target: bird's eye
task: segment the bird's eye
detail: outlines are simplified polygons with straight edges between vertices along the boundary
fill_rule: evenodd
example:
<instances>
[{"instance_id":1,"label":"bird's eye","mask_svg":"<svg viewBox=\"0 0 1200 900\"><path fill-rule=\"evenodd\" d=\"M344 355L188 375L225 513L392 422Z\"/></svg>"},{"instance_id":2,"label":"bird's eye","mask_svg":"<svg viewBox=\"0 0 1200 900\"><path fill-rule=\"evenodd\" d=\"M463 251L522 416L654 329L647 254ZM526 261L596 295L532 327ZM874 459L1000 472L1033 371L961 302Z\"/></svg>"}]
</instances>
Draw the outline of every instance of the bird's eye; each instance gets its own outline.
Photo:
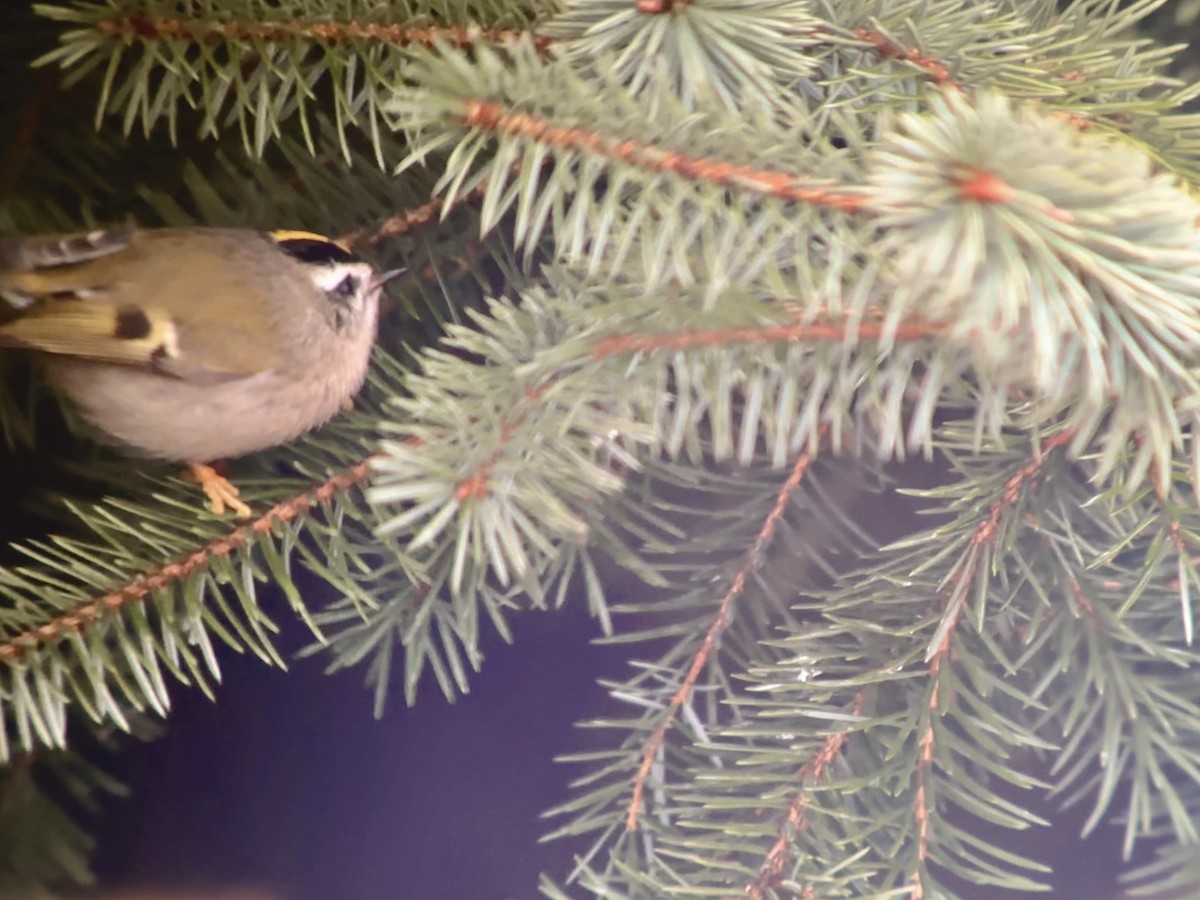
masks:
<instances>
[{"instance_id":1,"label":"bird's eye","mask_svg":"<svg viewBox=\"0 0 1200 900\"><path fill-rule=\"evenodd\" d=\"M330 288L328 292L337 297L345 299L350 299L354 297L357 292L358 284L358 279L352 274L347 273L341 280Z\"/></svg>"},{"instance_id":2,"label":"bird's eye","mask_svg":"<svg viewBox=\"0 0 1200 900\"><path fill-rule=\"evenodd\" d=\"M360 305L367 299L367 289L372 271L364 262L352 265L326 265L310 266L307 271L313 285L323 292L328 301L336 306L348 308Z\"/></svg>"}]
</instances>

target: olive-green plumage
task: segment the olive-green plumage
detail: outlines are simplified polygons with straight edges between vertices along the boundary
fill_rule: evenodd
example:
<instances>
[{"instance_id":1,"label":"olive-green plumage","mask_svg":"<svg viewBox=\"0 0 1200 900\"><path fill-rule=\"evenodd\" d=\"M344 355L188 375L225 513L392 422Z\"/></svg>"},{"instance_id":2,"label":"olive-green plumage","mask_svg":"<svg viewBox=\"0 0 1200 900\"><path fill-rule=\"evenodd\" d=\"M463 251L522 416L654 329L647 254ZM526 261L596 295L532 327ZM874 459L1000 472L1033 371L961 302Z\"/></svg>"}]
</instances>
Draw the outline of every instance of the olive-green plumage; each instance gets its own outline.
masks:
<instances>
[{"instance_id":1,"label":"olive-green plumage","mask_svg":"<svg viewBox=\"0 0 1200 900\"><path fill-rule=\"evenodd\" d=\"M103 434L141 454L177 460L202 461L237 456L283 443L331 418L362 385L375 334L380 286L387 276L377 278L369 265L328 239L297 232L266 233L232 229L186 228L0 238L0 346L27 348L43 356L51 377Z\"/></svg>"}]
</instances>

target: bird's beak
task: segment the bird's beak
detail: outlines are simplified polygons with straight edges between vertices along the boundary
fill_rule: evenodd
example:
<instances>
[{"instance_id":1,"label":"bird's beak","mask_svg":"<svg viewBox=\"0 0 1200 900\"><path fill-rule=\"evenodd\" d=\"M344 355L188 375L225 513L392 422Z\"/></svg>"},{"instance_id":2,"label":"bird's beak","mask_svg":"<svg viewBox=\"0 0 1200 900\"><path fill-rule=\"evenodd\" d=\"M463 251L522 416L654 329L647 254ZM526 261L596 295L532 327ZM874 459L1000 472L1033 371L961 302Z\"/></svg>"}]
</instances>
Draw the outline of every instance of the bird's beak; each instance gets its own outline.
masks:
<instances>
[{"instance_id":1,"label":"bird's beak","mask_svg":"<svg viewBox=\"0 0 1200 900\"><path fill-rule=\"evenodd\" d=\"M401 267L377 275L372 279L370 287L372 291L378 290L389 281L407 272L407 268Z\"/></svg>"}]
</instances>

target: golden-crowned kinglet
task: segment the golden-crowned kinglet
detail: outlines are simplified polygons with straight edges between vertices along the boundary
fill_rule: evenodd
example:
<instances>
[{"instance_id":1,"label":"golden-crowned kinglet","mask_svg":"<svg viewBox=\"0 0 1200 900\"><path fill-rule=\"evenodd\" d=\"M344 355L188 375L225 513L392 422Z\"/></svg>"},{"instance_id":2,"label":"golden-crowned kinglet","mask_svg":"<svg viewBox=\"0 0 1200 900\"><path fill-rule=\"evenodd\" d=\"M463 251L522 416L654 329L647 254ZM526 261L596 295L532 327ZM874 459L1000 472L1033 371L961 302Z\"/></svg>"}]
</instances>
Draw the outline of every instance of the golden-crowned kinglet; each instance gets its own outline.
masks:
<instances>
[{"instance_id":1,"label":"golden-crowned kinglet","mask_svg":"<svg viewBox=\"0 0 1200 900\"><path fill-rule=\"evenodd\" d=\"M91 232L87 234L0 238L0 296L9 308L6 322L0 304L0 344L41 351L52 379L102 434L143 455L186 462L209 496L214 513L229 506L244 517L251 513L234 488L205 463L282 444L330 419L363 384L375 335L381 284L401 271L376 274L370 265L331 239L308 233L195 228Z\"/></svg>"}]
</instances>

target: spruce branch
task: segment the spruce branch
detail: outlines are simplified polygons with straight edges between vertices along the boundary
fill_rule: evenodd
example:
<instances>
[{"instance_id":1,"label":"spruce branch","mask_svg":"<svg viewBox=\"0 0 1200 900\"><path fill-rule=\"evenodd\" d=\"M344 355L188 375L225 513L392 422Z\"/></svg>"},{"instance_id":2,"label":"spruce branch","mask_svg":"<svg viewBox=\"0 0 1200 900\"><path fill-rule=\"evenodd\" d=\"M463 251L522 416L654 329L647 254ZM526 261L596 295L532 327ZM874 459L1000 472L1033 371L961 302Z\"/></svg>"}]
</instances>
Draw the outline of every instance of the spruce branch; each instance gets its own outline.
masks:
<instances>
[{"instance_id":1,"label":"spruce branch","mask_svg":"<svg viewBox=\"0 0 1200 900\"><path fill-rule=\"evenodd\" d=\"M553 836L594 833L596 845L617 868L602 876L581 860L572 879L589 888L615 890L627 877L647 891L698 884L699 871L709 872L709 885L723 885L722 896L755 880L766 848L778 835L774 819L758 815L770 834L765 844L753 844L743 830L734 859L697 837L686 813L712 794L704 780L697 783L694 771L712 772L718 786L730 776L718 761L728 753L752 749L740 734L746 727L745 707L753 704L737 686L737 671L761 654L762 641L798 627L786 608L792 589L809 574L791 568L805 558L823 573L822 557L846 540L851 546L859 540L825 470L815 477L811 468L819 462L809 450L795 456L809 467L795 484L796 466L721 474L689 464L660 462L646 473L688 486L692 496L678 507L659 501L663 513L689 525L681 534L663 533L645 547L669 579L669 595L656 603L644 598L613 610L654 620L613 638L622 642L666 640L653 662L640 663L631 679L609 686L611 694L634 712L631 718L588 723L616 731L611 750L567 758L589 764L590 771L576 781L577 797L552 812L569 818ZM663 720L678 716L671 736L656 753L634 833L627 831L630 790L644 764L647 742L655 739ZM815 522L846 523L847 533L810 527ZM730 603L730 585L742 588L722 621L721 598ZM681 687L690 672L698 681L680 705ZM815 746L808 757L796 762L793 774L821 755ZM705 637L712 639L714 621L721 628L720 639L706 649ZM686 873L674 866L685 861Z\"/></svg>"},{"instance_id":2,"label":"spruce branch","mask_svg":"<svg viewBox=\"0 0 1200 900\"><path fill-rule=\"evenodd\" d=\"M758 156L796 156L795 171L736 162L738 139L756 130L733 116L697 117L681 104L663 99L653 119L611 72L586 79L564 59L544 60L524 41L503 54L484 49L470 58L446 48L420 57L410 76L420 86L389 104L397 125L407 133L412 147L401 168L414 166L469 133L470 143L448 160L436 189L451 199L486 182L484 225L489 228L511 208L517 212L513 227L518 240L527 245L539 242L547 225L562 256L583 256L586 247L606 245L633 187L655 185L661 192L678 184L679 193L644 193L643 199L656 205L642 226L651 229L674 226L682 207L707 219L730 209L716 201L728 187L762 197L842 210L860 209L864 200L844 180L812 173L814 168L837 169L838 159L821 155L798 135L806 122L793 111L786 126L759 119L752 124L769 132L775 145ZM681 258L700 234L696 226L677 236L684 241L676 245L652 231L645 239ZM589 127L580 127L582 106L597 93L597 78L606 101L599 129L594 115L585 117ZM584 218L605 228L585 243L577 230ZM555 162L548 182L539 177L550 160ZM605 176L613 179L609 189L593 192ZM484 152L488 138L498 143L495 153ZM788 205L791 229L796 229L795 207ZM774 208L766 205L757 212L773 219ZM551 204L568 200L573 206L561 211ZM707 144L722 154L696 152ZM692 197L689 185L702 192ZM618 235L626 245L632 237Z\"/></svg>"},{"instance_id":3,"label":"spruce branch","mask_svg":"<svg viewBox=\"0 0 1200 900\"><path fill-rule=\"evenodd\" d=\"M41 15L75 27L63 34L60 46L40 57L38 64L59 64L76 80L95 68L105 68L96 111L97 125L110 113L122 112L126 134L139 122L147 134L163 120L174 143L185 109L198 113L197 135L210 138L235 125L247 150L257 157L282 136L284 123L295 116L307 137L316 110L331 110L338 124L344 158L350 159L346 131L356 130L370 137L379 167L384 165L378 102L403 80L404 49L446 39L456 46L469 47L481 41L504 41L521 32L511 27L472 27L480 13L486 21L525 24L529 17L508 6L412 3L407 11L385 2L357 3L335 0L317 17L309 4L289 2L272 8L253 3L202 2L190 5L185 18L171 0L123 0L117 3L78 2L71 6L35 5Z\"/></svg>"},{"instance_id":4,"label":"spruce branch","mask_svg":"<svg viewBox=\"0 0 1200 900\"><path fill-rule=\"evenodd\" d=\"M1170 841L1156 848L1155 856L1149 861L1132 869L1121 877L1128 895L1135 898L1186 897L1192 891L1200 878L1200 860L1195 852L1195 845L1189 842ZM1194 800L1186 805L1194 810L1199 804Z\"/></svg>"},{"instance_id":5,"label":"spruce branch","mask_svg":"<svg viewBox=\"0 0 1200 900\"><path fill-rule=\"evenodd\" d=\"M87 601L36 627L8 637L0 643L0 662L11 664L49 643L60 641L71 632L79 633L106 616L119 612L130 604L142 602L152 595L184 580L200 569L207 568L218 558L226 558L249 543L255 535L270 534L279 524L289 524L318 504L328 504L339 494L360 486L365 482L372 461L368 458L345 471L334 475L323 482L274 505L264 513L199 547L184 558L138 576L130 582Z\"/></svg>"},{"instance_id":6,"label":"spruce branch","mask_svg":"<svg viewBox=\"0 0 1200 900\"><path fill-rule=\"evenodd\" d=\"M787 478L781 486L775 503L763 521L762 526L746 554L746 560L729 581L729 587L720 599L710 624L697 648L678 688L661 714L659 723L646 741L641 754L642 761L633 779L625 826L627 832L637 831L647 783L663 745L682 707L689 702L701 673L709 663L717 643L731 621L733 604L745 590L751 573L762 564L763 558L773 540L780 521L792 500L793 493L797 490L813 462L813 454L805 452L798 456Z\"/></svg>"},{"instance_id":7,"label":"spruce branch","mask_svg":"<svg viewBox=\"0 0 1200 900\"><path fill-rule=\"evenodd\" d=\"M884 59L897 60L911 65L928 76L932 83L945 88L963 88L962 83L953 77L948 66L933 56L912 45L902 46L885 34L866 28L858 28L853 31L854 36L870 47Z\"/></svg>"},{"instance_id":8,"label":"spruce branch","mask_svg":"<svg viewBox=\"0 0 1200 900\"><path fill-rule=\"evenodd\" d=\"M684 153L662 150L630 139L614 140L595 131L556 126L552 122L520 113L509 113L495 103L469 102L463 112L462 124L467 127L504 136L516 137L561 152L585 151L603 159L634 166L647 173L667 172L684 179L694 180L718 187L734 186L768 196L849 211L857 210L864 205L863 197L831 190L829 186L810 182L805 178L767 170L757 170L720 160L690 157Z\"/></svg>"},{"instance_id":9,"label":"spruce branch","mask_svg":"<svg viewBox=\"0 0 1200 900\"><path fill-rule=\"evenodd\" d=\"M1188 670L1196 665L1195 649L1179 644L1179 587L1170 583L1183 565L1171 540L1159 498L1146 490L1107 519L1071 523L1066 509L1046 521L1042 537L1049 542L1069 588L1066 620L1046 619L1029 652L1048 671L1040 690L1055 698L1038 724L1061 736L1062 749L1055 761L1053 794L1072 804L1092 796L1092 809L1085 828L1095 828L1117 798L1119 785L1127 785L1125 850L1127 855L1141 836L1160 834L1182 842L1194 842L1200 760L1192 749L1200 707ZM1066 654L1076 657L1083 677L1066 678L1051 661ZM1190 542L1195 540L1190 515L1179 521ZM1079 547L1088 554L1079 559Z\"/></svg>"},{"instance_id":10,"label":"spruce branch","mask_svg":"<svg viewBox=\"0 0 1200 900\"><path fill-rule=\"evenodd\" d=\"M809 3L792 0L719 0L702 3L628 3L621 0L605 0L601 2L569 3L556 15L538 25L537 34L556 39L559 51L586 68L594 58L615 54L614 71L635 95L657 85L645 60L654 59L675 95L687 106L710 91L732 110L747 105L788 105L791 87L813 71L818 56L812 52L814 43L822 39L818 20L810 15ZM647 27L653 16L666 16L662 27Z\"/></svg>"},{"instance_id":11,"label":"spruce branch","mask_svg":"<svg viewBox=\"0 0 1200 900\"><path fill-rule=\"evenodd\" d=\"M288 160L284 179L230 156L189 169L190 205L147 191L162 219L216 221L283 204L409 263L449 332L353 426L353 459L321 436L287 451L311 485L371 454L369 504L335 491L329 515L285 520L74 632L52 598L78 582L126 584L128 565L79 542L32 544L38 604L17 601L12 630L35 643L0 668L44 667L10 683L20 738L58 733L66 697L107 718L166 696L160 665L198 680L211 629L259 649L270 627L253 596L252 578L278 579L301 616L287 561L301 558L343 595L312 619L333 646L334 666L365 664L380 702L400 653L408 698L426 670L453 696L478 666L481 622L509 637L508 615L530 605L561 604L579 582L610 639L663 647L610 691L632 715L603 723L615 738L590 758L557 833L597 836L572 879L600 896L916 897L947 893L941 875L1032 890L1043 868L999 845L980 823L1015 829L1043 823L1002 789L1043 790L1105 817L1127 787L1126 847L1151 834L1187 846L1200 811L1191 591L1197 587L1194 493L1200 456L1197 203L1163 168L1194 175L1200 136L1178 109L1197 93L1166 75L1170 51L1126 33L1156 6L1148 0L959 4L898 0L570 3L550 18L524 7L505 23L491 0L402 22L406 37L446 30L426 47L393 45L396 11L380 4L286 0L267 8L200 0L188 22L174 3L76 7L135 31L126 50L108 25L84 24L57 52L75 77L95 66L104 109L149 126L184 119ZM846 577L844 562L795 520L828 524L831 544L874 547L832 490L829 445L862 466L919 451L948 463L954 482L925 494L945 520L869 555ZM147 525L143 557L171 557L183 526L158 506L112 504L103 525L113 547L129 547L129 521ZM480 261L512 275L479 312L460 313L455 268L477 275ZM664 593L611 603L594 562L606 552ZM436 170L420 200L396 202L382 170L396 162L412 178L421 162ZM187 601L185 627L155 630L145 608ZM609 621L636 613L653 623L609 631ZM330 97L334 112L321 124L311 110ZM334 148L356 168L339 181Z\"/></svg>"},{"instance_id":12,"label":"spruce branch","mask_svg":"<svg viewBox=\"0 0 1200 900\"><path fill-rule=\"evenodd\" d=\"M891 329L881 318L856 322L842 317L834 321L819 321L764 326L757 328L737 328L667 332L652 334L618 334L598 340L592 348L593 358L600 360L615 355L664 351L682 351L692 349L762 344L771 345L783 342L818 343L825 342L837 344L852 338L862 341L880 341L887 339L897 342L924 341L936 336L942 330L937 324L908 320Z\"/></svg>"},{"instance_id":13,"label":"spruce branch","mask_svg":"<svg viewBox=\"0 0 1200 900\"><path fill-rule=\"evenodd\" d=\"M892 329L912 318L946 324L948 343L963 350L995 396L1032 387L1035 401L1025 412L1036 423L1072 407L1077 452L1097 437L1111 468L1135 434L1146 434L1160 471L1165 471L1191 412L1180 408L1196 387L1191 357L1199 344L1194 227L1200 206L1168 176L1154 172L1148 157L1100 135L1081 135L1071 123L993 94L932 96L928 112L905 114L877 145L863 147L864 169L848 180L853 167L844 156L783 149L787 127L777 132L780 147L761 152L791 155L799 172L824 163L844 176L826 180L733 162L747 151L729 139L750 126L713 111L710 119L661 102L654 122L619 83L612 86L609 122L603 131L573 126L575 93L597 89L562 60L546 62L527 48L502 57L484 50L468 61L448 48L413 72L425 87L391 106L414 145L406 166L423 159L464 132L472 136L447 163L438 187L448 196L489 183L482 208L485 229L512 208L518 241L551 240L563 259L586 261L588 273L617 275L629 266L628 249L638 245L661 247L663 254L643 255L640 279L651 292L673 279L705 282L714 297L722 285L769 271L782 287L813 263L826 267L822 287L797 295L822 308L850 300L852 315L884 302ZM881 244L891 265L875 271L831 244L844 241L866 256L868 242ZM1055 148L1043 166L1030 168L1009 149L1035 144ZM673 148L707 141L727 154L722 161ZM665 149L625 136L649 130L664 135ZM797 248L796 228L829 237ZM733 188L745 210L740 217L724 197ZM548 155L556 160L548 182L538 177ZM758 148L772 123L755 122ZM1062 359L1074 361L1074 378L1062 378ZM493 135L496 153L485 155L483 140ZM831 296L829 282L843 279L844 287ZM842 132L861 130L846 118ZM1165 435L1154 422L1173 423ZM554 206L565 193L571 206Z\"/></svg>"},{"instance_id":14,"label":"spruce branch","mask_svg":"<svg viewBox=\"0 0 1200 900\"><path fill-rule=\"evenodd\" d=\"M586 536L587 506L619 489L623 481L606 460L609 454L622 465L637 467L636 457L620 444L645 442L647 430L625 419L615 393L606 389L616 373L582 372L574 361L542 363L538 351L558 346L567 325L547 304L538 315L537 297L527 296L520 311L497 300L490 305L488 317L474 315L477 330L452 325L440 351L423 354L421 375L409 379L407 395L393 400L399 414L389 429L397 438L383 442L368 496L385 512L380 535L406 533L409 549L430 548L449 532L458 546L451 589L462 590L469 561L485 556L501 584L524 579L529 571L526 541L514 541L509 529L515 526L541 555L557 540L580 541ZM588 379L593 383L590 402L573 395L568 407L561 406L565 372L576 390ZM557 441L549 441L541 429L547 422L556 422ZM548 477L563 479L552 493L541 488ZM485 361L483 365L465 362L462 356ZM475 375L478 368L489 370L483 378ZM463 417L463 407L476 411Z\"/></svg>"},{"instance_id":15,"label":"spruce branch","mask_svg":"<svg viewBox=\"0 0 1200 900\"><path fill-rule=\"evenodd\" d=\"M757 877L746 888L744 894L749 900L767 900L769 891L779 891L787 862L797 851L797 844L807 825L805 812L810 800L811 785L819 783L842 752L849 735L847 731L834 731L825 737L814 754L800 766L796 776L798 787L788 802L785 815L781 817L776 840L767 852ZM855 694L847 714L852 720L862 717L866 703L866 692L860 690ZM818 894L807 886L800 895L803 900L819 900Z\"/></svg>"},{"instance_id":16,"label":"spruce branch","mask_svg":"<svg viewBox=\"0 0 1200 900\"><path fill-rule=\"evenodd\" d=\"M1191 599L1193 590L1200 585L1200 570L1196 569L1200 558L1197 554L1198 535L1189 527L1186 518L1192 505L1181 496L1179 488L1182 480L1171 473L1164 478L1154 471L1155 462L1151 461L1147 465L1157 504L1157 515L1164 553L1172 551L1177 562L1176 573L1168 582L1168 588L1178 591L1185 643L1189 646L1193 645L1195 633L1195 615ZM1200 486L1200 481L1192 475L1191 482L1193 501ZM1152 563L1147 567L1153 571L1157 567ZM1169 483L1169 489L1162 488L1163 483Z\"/></svg>"},{"instance_id":17,"label":"spruce branch","mask_svg":"<svg viewBox=\"0 0 1200 900\"><path fill-rule=\"evenodd\" d=\"M414 208L392 215L368 228L363 228L341 235L338 239L352 246L362 245L375 246L389 239L410 234L417 230L431 227L438 222L439 216L444 219L447 214L459 205L466 205L482 199L484 189L480 188L475 193L459 198L457 203L448 202L446 198L436 196Z\"/></svg>"},{"instance_id":18,"label":"spruce branch","mask_svg":"<svg viewBox=\"0 0 1200 900\"><path fill-rule=\"evenodd\" d=\"M927 891L925 868L928 861L931 823L932 789L929 774L937 759L934 719L940 712L941 689L939 677L942 666L949 662L959 621L966 607L968 594L979 582L981 558L989 551L994 552L1003 532L1003 520L1015 511L1043 474L1048 456L1069 444L1075 436L1070 429L1064 428L1037 447L1039 458L1032 460L1005 482L1003 492L991 505L986 516L970 537L968 550L958 558L943 581L943 611L926 656L928 677L931 686L928 693L928 714L917 737L918 757L915 771L914 814L917 829L916 866L911 876L912 900L922 900Z\"/></svg>"},{"instance_id":19,"label":"spruce branch","mask_svg":"<svg viewBox=\"0 0 1200 900\"><path fill-rule=\"evenodd\" d=\"M1183 445L1180 413L1188 416L1183 398L1195 393L1192 354L1199 334L1195 288L1186 285L1195 255L1192 200L1171 178L1153 173L1147 159L1118 144L1085 140L1072 126L1039 116L1031 110L1011 111L1007 100L984 95L969 107L953 96L932 101L932 117L905 116L899 130L884 141L873 176L878 206L893 209L882 216L886 242L895 249L898 283L888 313L901 321L908 312L954 323L950 332L977 346L976 366L983 371L1001 369L1014 385L1035 386L1049 410L1071 402L1076 453L1087 440L1098 439L1105 448L1104 476L1136 434L1144 434L1153 445L1149 451L1160 472L1166 472L1175 447ZM1020 173L1005 160L1005 145L1035 137L1024 128L1033 127L1042 146L1058 144L1045 171L1024 167ZM955 242L958 252L951 261L945 240L933 237L945 226L959 235L979 228L985 237L981 242ZM1144 226L1147 208L1157 208L1173 224L1160 230ZM1062 379L1063 357L1080 360L1070 388ZM950 134L942 115L956 109L964 115ZM980 336L998 329L1014 339L989 343ZM1138 183L1113 181L1099 172L1133 174ZM980 203L980 170L987 172L987 202ZM924 277L942 286L922 300ZM1044 293L1057 299L1041 308L1029 302ZM1000 145L991 129L1003 123L1008 135ZM1100 170L1077 180L1067 173L1086 173L1094 165ZM1160 435L1162 422L1174 422L1170 435ZM950 309L961 302L968 314L962 318ZM914 247L944 249L916 256ZM955 168L970 163L965 180ZM987 360L988 349L1000 351L996 360ZM1084 347L1106 345L1103 355ZM963 199L946 203L946 193Z\"/></svg>"},{"instance_id":20,"label":"spruce branch","mask_svg":"<svg viewBox=\"0 0 1200 900\"><path fill-rule=\"evenodd\" d=\"M455 47L469 47L480 39L494 43L504 43L521 33L512 29L468 30L461 27L426 27L377 22L345 21L280 20L251 22L194 18L155 17L139 11L128 15L98 19L91 24L101 34L118 38L127 43L134 39L144 42L181 41L200 45L233 42L292 43L298 40L336 44L352 42L379 43L394 45L428 45L443 40ZM543 39L539 42L544 47L548 42Z\"/></svg>"},{"instance_id":21,"label":"spruce branch","mask_svg":"<svg viewBox=\"0 0 1200 900\"><path fill-rule=\"evenodd\" d=\"M298 555L335 583L352 584L352 570L369 570L362 557L379 553L377 545L364 539L360 549L347 546L354 533L347 523L339 528L344 546L336 556L313 554L300 539L305 529L320 533L318 510L338 522L355 503L353 492L370 470L365 457L347 465L345 445L329 449L319 435L292 449L292 465L310 479L308 488L296 493L294 479L269 478L267 490L247 488L246 499L275 494L276 501L254 521L235 527L197 515L195 489L177 480L159 484L153 497L134 501L114 496L97 503L68 502L68 507L91 541L59 536L15 545L33 564L0 569L0 588L7 600L3 615L4 640L0 647L0 703L5 711L0 750L5 757L13 740L24 748L64 745L67 704L78 705L93 722L111 722L128 729L130 712L148 708L164 716L169 705L165 674L208 691L209 677L219 675L212 637L236 649L248 648L273 664L284 665L268 634L276 628L257 601L254 583L268 578L280 586L292 612L315 628L291 577L292 556ZM361 522L366 510L357 510L350 521Z\"/></svg>"},{"instance_id":22,"label":"spruce branch","mask_svg":"<svg viewBox=\"0 0 1200 900\"><path fill-rule=\"evenodd\" d=\"M283 121L297 114L306 132L311 108L319 105L317 86L307 66L327 66L334 88L332 110L343 132L352 123L362 122L364 131L378 135L376 90L381 86L358 73L375 73L388 66L389 56L376 44L369 66L347 68L330 39L310 42L293 30L286 44L273 45L267 36L241 32L225 35L227 42L211 46L203 40L189 41L155 27L163 23L140 12L125 21L125 28L105 29L94 21L96 11L43 7L44 14L86 26L70 33L67 42L41 59L42 64L54 62L71 69L75 78L102 64L106 73L97 108L97 124L111 111L123 110L123 128L128 134L140 120L146 134L163 119L173 142L177 140L181 111L192 108L202 116L197 133L202 137L216 136L226 127L236 125L246 148L261 156L269 140L280 137ZM168 68L189 75L151 82L158 69L160 55L169 59ZM384 79L393 83L398 75L393 71Z\"/></svg>"},{"instance_id":23,"label":"spruce branch","mask_svg":"<svg viewBox=\"0 0 1200 900\"><path fill-rule=\"evenodd\" d=\"M737 852L758 873L752 848L773 846L780 837L759 825L762 807L777 809L784 818L793 798L758 794L764 784L776 785L786 763L802 768L830 738L813 727L844 722L849 731L837 773L805 806L806 833L797 835L796 866L779 886L800 896L887 896L889 890L911 890L920 855L974 881L1030 887L1037 884L1015 870L1040 867L998 850L972 827L945 819L946 804L1015 829L1041 821L986 787L989 779L1006 780L1025 788L1039 783L1013 766L1011 746L1051 750L1053 745L1032 731L1020 712L1039 705L1026 687L986 671L992 654L1008 674L1035 669L1028 661L1006 660L1003 651L1011 599L990 612L954 604L957 591L989 585L982 560L1005 558L1016 549L1016 535L1057 482L1070 435L1057 434L1034 449L1003 453L1004 475L989 476L986 492L965 495L960 503L964 515L951 529L963 537L947 541L948 526L896 546L884 570L847 579L845 586L805 606L819 621L791 629L783 644L794 652L774 665L751 671L756 691L772 699L738 703L747 716L705 739L705 747L719 748L727 765L678 774L694 786L688 807L673 814L685 823L717 833L710 842L657 830L660 853L692 852L692 865L674 876L690 886L727 884L743 866L734 858L715 862L694 852L745 837ZM909 820L897 820L891 798L901 794L909 804ZM872 599L882 583L890 586L891 599L882 607ZM920 809L929 816L927 832L920 827ZM621 878L612 870L598 884ZM775 749L782 739L798 749ZM937 597L938 612L930 609L931 597ZM917 776L924 759L924 784ZM742 765L727 768L741 754ZM848 861L835 877L839 860Z\"/></svg>"}]
</instances>

